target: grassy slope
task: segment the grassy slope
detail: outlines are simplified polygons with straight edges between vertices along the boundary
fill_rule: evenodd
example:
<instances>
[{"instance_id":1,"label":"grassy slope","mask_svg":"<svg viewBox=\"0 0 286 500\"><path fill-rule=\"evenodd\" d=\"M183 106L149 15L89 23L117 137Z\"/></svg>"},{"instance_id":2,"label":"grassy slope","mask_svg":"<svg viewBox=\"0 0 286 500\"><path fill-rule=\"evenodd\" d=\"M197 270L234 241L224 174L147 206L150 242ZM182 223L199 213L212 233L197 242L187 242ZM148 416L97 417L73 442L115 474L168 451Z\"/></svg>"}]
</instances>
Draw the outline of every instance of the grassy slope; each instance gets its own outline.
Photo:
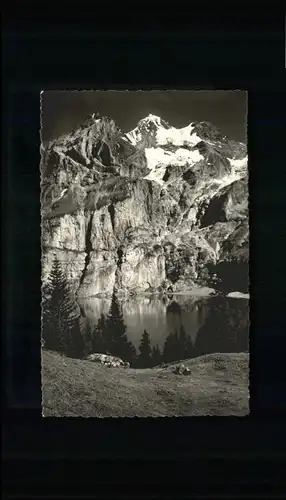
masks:
<instances>
[{"instance_id":1,"label":"grassy slope","mask_svg":"<svg viewBox=\"0 0 286 500\"><path fill-rule=\"evenodd\" d=\"M175 375L171 370L179 363L174 363L163 368L141 369L108 368L93 362L67 358L53 352L43 351L42 358L43 415L47 417L52 416L89 417L146 417L218 415L234 415L243 416L248 414L248 371L249 358L247 353L231 354L212 354L184 361L184 365L191 369L191 376Z\"/></svg>"}]
</instances>

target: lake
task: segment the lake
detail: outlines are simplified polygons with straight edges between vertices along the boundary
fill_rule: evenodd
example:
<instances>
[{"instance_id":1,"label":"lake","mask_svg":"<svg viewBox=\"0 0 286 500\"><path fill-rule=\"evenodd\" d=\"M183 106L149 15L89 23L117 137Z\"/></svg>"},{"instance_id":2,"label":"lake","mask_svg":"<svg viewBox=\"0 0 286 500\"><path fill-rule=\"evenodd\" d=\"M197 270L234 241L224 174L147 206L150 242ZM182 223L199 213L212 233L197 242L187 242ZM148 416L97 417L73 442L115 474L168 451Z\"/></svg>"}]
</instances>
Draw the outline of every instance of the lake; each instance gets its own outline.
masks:
<instances>
[{"instance_id":1,"label":"lake","mask_svg":"<svg viewBox=\"0 0 286 500\"><path fill-rule=\"evenodd\" d=\"M119 299L114 294L113 298L93 298L81 299L79 303L81 314L82 335L84 340L85 355L95 352L109 353L130 362L131 366L144 368L160 364L217 352L226 353L247 351L249 340L249 300L240 298L232 298L221 296L204 298L200 297L178 295L162 296L137 296L126 299Z\"/></svg>"}]
</instances>

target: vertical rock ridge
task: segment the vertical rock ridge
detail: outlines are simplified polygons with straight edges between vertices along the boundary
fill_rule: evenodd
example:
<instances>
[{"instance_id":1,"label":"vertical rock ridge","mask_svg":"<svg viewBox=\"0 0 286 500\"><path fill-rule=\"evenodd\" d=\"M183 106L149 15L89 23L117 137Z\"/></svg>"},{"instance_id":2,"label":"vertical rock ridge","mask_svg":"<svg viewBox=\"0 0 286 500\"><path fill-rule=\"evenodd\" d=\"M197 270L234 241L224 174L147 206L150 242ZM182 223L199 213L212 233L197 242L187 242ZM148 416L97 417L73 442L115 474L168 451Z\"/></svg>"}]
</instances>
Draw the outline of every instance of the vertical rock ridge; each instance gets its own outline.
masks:
<instances>
[{"instance_id":1,"label":"vertical rock ridge","mask_svg":"<svg viewBox=\"0 0 286 500\"><path fill-rule=\"evenodd\" d=\"M108 211L109 213L112 226L113 232L115 229L115 211L113 203L111 203L108 207Z\"/></svg>"},{"instance_id":2,"label":"vertical rock ridge","mask_svg":"<svg viewBox=\"0 0 286 500\"><path fill-rule=\"evenodd\" d=\"M94 212L92 212L89 216L89 218L86 229L85 240L85 255L86 253L84 267L79 282L79 288L83 283L86 276L89 264L90 264L92 248L92 243L91 239L92 229L93 218Z\"/></svg>"}]
</instances>

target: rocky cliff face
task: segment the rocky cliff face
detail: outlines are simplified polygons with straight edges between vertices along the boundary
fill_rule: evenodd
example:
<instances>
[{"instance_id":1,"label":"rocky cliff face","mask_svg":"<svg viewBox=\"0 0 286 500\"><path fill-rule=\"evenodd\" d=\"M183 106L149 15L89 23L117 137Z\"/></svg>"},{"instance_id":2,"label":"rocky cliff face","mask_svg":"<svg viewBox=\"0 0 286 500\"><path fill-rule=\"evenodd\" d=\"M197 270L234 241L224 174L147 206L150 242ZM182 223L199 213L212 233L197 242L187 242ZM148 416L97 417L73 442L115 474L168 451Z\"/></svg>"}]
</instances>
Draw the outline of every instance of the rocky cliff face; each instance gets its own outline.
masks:
<instances>
[{"instance_id":1,"label":"rocky cliff face","mask_svg":"<svg viewBox=\"0 0 286 500\"><path fill-rule=\"evenodd\" d=\"M158 117L151 115L139 122L137 127L128 134L123 134L112 120L104 117L96 119L92 115L79 129L49 144L42 152L41 172L42 176L42 259L43 281L45 281L55 256L64 264L69 281L78 296L109 295L115 290L119 293L139 293L143 291L161 291L170 287L174 291L190 290L194 286L212 286L227 290L247 291L248 277L248 202L247 153L245 145L228 139L209 123L192 123L183 129L175 129Z\"/></svg>"}]
</instances>

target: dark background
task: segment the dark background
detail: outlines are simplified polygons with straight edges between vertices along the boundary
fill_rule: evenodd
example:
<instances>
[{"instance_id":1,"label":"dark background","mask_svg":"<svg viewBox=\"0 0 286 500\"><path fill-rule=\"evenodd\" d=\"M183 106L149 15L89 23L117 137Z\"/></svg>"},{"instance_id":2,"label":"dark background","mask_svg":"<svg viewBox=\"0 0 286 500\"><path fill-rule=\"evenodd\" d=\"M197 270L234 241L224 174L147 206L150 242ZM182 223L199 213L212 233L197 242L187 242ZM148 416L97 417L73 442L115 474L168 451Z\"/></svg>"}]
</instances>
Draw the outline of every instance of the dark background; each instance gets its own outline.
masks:
<instances>
[{"instance_id":1,"label":"dark background","mask_svg":"<svg viewBox=\"0 0 286 500\"><path fill-rule=\"evenodd\" d=\"M131 486L133 498L158 498L165 488L167 498L185 498L198 491L214 498L228 497L235 492L265 498L278 490L285 491L285 368L285 245L285 104L285 11L260 5L259 9L233 4L228 12L224 5L223 16L216 4L211 14L200 1L200 7L186 4L169 10L169 28L158 28L168 13L164 8L157 20L154 6L140 10L136 22L130 24L130 16L118 18L118 12L109 6L105 20L108 33L104 35L87 10L77 4L71 23L71 3L63 11L60 23L49 1L44 9L42 1L29 9L26 4L8 1L14 17L8 26L5 20L3 37L2 166L1 214L2 218L2 359L3 473L5 498L39 498L58 495L82 498L127 498ZM39 98L41 89L64 89L75 88L163 88L248 89L248 146L250 177L250 300L251 322L250 332L251 416L243 418L234 417L169 419L41 419L40 313L41 291L39 140L40 121ZM97 23L103 24L102 6L97 7Z\"/></svg>"},{"instance_id":2,"label":"dark background","mask_svg":"<svg viewBox=\"0 0 286 500\"><path fill-rule=\"evenodd\" d=\"M79 124L83 123L89 114L98 111L101 115L110 116L124 132L128 132L136 126L139 120L145 117L150 113L157 115L166 120L171 125L178 128L186 126L193 121L209 121L218 127L225 134L231 138L242 142L246 142L247 104L247 91L216 90L186 91L103 91L63 91L46 91L41 94L42 100L42 138L45 142L70 131Z\"/></svg>"}]
</instances>

